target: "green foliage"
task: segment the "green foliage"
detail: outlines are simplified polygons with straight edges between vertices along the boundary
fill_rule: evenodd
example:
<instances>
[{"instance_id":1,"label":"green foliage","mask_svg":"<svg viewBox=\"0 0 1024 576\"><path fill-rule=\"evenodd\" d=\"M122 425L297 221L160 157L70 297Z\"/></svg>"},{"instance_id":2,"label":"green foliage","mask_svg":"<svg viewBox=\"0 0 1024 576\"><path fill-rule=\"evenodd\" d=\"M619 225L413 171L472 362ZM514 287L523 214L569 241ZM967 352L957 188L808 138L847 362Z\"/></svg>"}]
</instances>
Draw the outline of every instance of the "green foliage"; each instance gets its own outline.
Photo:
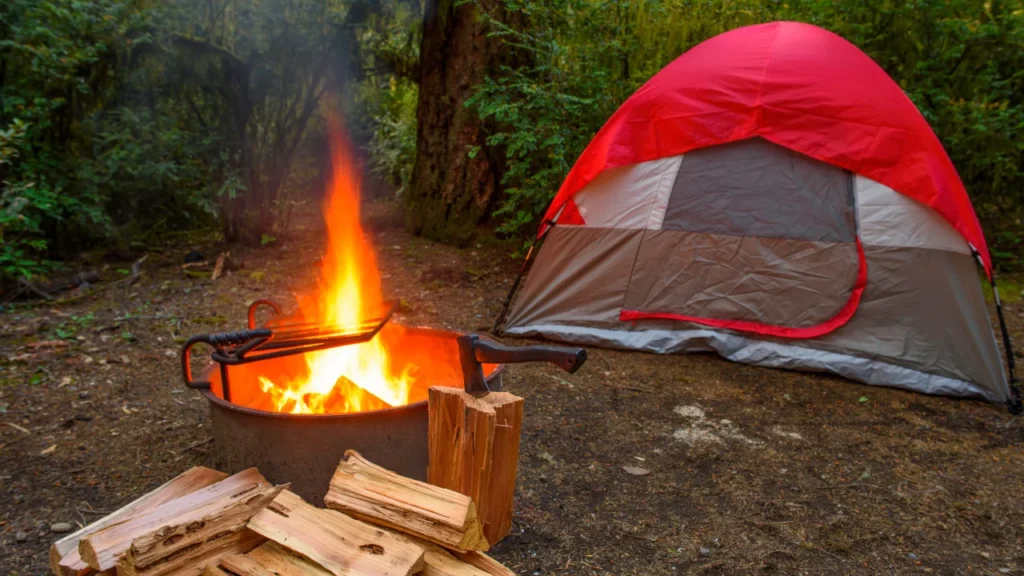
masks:
<instances>
[{"instance_id":1,"label":"green foliage","mask_svg":"<svg viewBox=\"0 0 1024 576\"><path fill-rule=\"evenodd\" d=\"M994 261L1003 269L1018 269L1024 266L1024 141L1018 136L1024 128L1024 5L1021 0L917 0L913 2L885 2L876 7L847 1L837 3L818 1L791 4L779 17L808 20L840 34L868 53L902 86L932 126L958 170L982 222Z\"/></svg>"},{"instance_id":2,"label":"green foliage","mask_svg":"<svg viewBox=\"0 0 1024 576\"><path fill-rule=\"evenodd\" d=\"M416 83L422 18L417 4L400 2L381 3L381 12L371 19L360 37L365 77L358 93L358 114L370 117L369 138L364 148L369 154L371 172L394 188L396 195L401 196L408 187L416 152L418 87Z\"/></svg>"},{"instance_id":3,"label":"green foliage","mask_svg":"<svg viewBox=\"0 0 1024 576\"><path fill-rule=\"evenodd\" d=\"M214 139L186 125L182 106L157 92L161 62L146 56L153 53L152 32L160 20L154 6L134 0L13 0L0 9L0 233L0 278L30 277L54 268L52 259L94 243L113 240L124 242L158 226L182 228L209 220L215 211L213 190L218 184Z\"/></svg>"},{"instance_id":4,"label":"green foliage","mask_svg":"<svg viewBox=\"0 0 1024 576\"><path fill-rule=\"evenodd\" d=\"M133 37L132 30L143 24L129 2L114 0L91 1L59 0L48 1L11 0L0 11L0 125L4 150L0 159L0 232L3 236L3 246L0 250L0 276L30 277L53 266L42 257L55 237L104 228L108 223L102 210L102 197L88 165L77 161L76 144L87 140L90 134L79 132L75 120L102 106L115 84L116 46Z\"/></svg>"},{"instance_id":5,"label":"green foliage","mask_svg":"<svg viewBox=\"0 0 1024 576\"><path fill-rule=\"evenodd\" d=\"M416 111L418 92L416 85L407 80L392 77L389 81L387 89L373 94L374 99L369 102L374 126L370 142L367 148L371 156L371 168L374 173L382 178L396 189L396 194L400 196L407 189L416 153Z\"/></svg>"},{"instance_id":6,"label":"green foliage","mask_svg":"<svg viewBox=\"0 0 1024 576\"><path fill-rule=\"evenodd\" d=\"M869 54L904 88L931 124L956 165L981 218L996 261L1002 268L1020 267L1024 242L1024 139L1019 138L1024 121L1024 0L932 0L864 2L857 0L797 0L784 3L737 0L722 2L694 2L687 0L553 0L546 2L504 0L505 21L490 20L491 37L518 55L513 64L492 71L469 103L490 126L488 142L505 160L502 182L506 199L496 213L503 233L528 237L578 155L613 111L646 80L690 47L717 34L739 26L775 20L795 20L813 23L839 33Z\"/></svg>"}]
</instances>

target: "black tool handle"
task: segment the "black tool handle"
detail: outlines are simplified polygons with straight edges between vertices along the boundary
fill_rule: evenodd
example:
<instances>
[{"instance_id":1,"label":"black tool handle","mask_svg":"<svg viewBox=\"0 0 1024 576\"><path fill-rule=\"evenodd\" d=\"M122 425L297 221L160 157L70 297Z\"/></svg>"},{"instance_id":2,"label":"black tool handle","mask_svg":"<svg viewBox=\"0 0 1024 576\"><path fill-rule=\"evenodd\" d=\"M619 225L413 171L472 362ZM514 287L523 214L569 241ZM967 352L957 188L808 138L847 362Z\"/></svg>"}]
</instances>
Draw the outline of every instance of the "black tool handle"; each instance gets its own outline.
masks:
<instances>
[{"instance_id":1,"label":"black tool handle","mask_svg":"<svg viewBox=\"0 0 1024 576\"><path fill-rule=\"evenodd\" d=\"M222 350L228 346L252 344L257 344L272 336L272 331L265 329L255 329L193 336L183 345L181 355L182 378L187 387L199 389L210 388L210 382L192 380L191 363L191 351L194 346L201 343L213 347L217 351ZM228 393L225 385L224 390L226 397Z\"/></svg>"},{"instance_id":2,"label":"black tool handle","mask_svg":"<svg viewBox=\"0 0 1024 576\"><path fill-rule=\"evenodd\" d=\"M561 368L572 375L577 372L587 359L587 353L585 349L556 346L540 345L517 347L507 346L483 339L479 339L474 342L474 356L477 361L483 363L500 363L505 364L531 362L549 362Z\"/></svg>"}]
</instances>

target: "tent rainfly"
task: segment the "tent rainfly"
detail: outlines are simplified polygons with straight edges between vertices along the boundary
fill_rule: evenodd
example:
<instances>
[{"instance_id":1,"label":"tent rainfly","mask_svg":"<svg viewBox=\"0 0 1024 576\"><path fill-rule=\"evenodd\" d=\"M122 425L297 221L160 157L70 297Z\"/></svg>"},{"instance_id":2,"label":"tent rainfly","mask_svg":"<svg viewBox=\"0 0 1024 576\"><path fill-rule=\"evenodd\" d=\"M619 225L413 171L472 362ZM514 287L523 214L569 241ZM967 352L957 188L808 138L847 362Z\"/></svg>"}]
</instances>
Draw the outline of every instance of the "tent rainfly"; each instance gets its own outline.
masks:
<instances>
[{"instance_id":1,"label":"tent rainfly","mask_svg":"<svg viewBox=\"0 0 1024 576\"><path fill-rule=\"evenodd\" d=\"M505 332L594 345L661 352L713 351L733 361L766 366L829 372L869 384L892 386L933 394L981 397L1020 410L1020 396L1012 382L1012 353L1008 353L1008 379L990 322L975 262L992 278L992 263L979 222L959 176L929 125L897 84L863 52L834 33L804 23L777 22L732 30L698 45L667 66L632 95L605 124L575 164L546 213L540 232L542 241L505 324Z\"/></svg>"}]
</instances>

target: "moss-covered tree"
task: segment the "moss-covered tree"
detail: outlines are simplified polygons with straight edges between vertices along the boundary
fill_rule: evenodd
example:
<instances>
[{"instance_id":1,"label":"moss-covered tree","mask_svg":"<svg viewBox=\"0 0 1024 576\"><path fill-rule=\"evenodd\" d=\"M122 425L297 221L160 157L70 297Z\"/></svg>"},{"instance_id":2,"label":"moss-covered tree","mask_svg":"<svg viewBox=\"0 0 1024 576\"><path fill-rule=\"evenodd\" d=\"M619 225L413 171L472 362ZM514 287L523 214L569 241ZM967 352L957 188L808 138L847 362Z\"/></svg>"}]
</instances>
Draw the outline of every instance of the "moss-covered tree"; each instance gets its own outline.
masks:
<instances>
[{"instance_id":1,"label":"moss-covered tree","mask_svg":"<svg viewBox=\"0 0 1024 576\"><path fill-rule=\"evenodd\" d=\"M405 197L407 227L413 232L437 240L458 244L468 241L478 223L490 214L499 181L496 164L487 152L481 122L475 111L464 105L484 78L485 71L496 56L497 42L489 39L481 11L497 7L499 1L461 2L454 0L430 0L427 4L422 35L418 110L417 155L408 192Z\"/></svg>"}]
</instances>

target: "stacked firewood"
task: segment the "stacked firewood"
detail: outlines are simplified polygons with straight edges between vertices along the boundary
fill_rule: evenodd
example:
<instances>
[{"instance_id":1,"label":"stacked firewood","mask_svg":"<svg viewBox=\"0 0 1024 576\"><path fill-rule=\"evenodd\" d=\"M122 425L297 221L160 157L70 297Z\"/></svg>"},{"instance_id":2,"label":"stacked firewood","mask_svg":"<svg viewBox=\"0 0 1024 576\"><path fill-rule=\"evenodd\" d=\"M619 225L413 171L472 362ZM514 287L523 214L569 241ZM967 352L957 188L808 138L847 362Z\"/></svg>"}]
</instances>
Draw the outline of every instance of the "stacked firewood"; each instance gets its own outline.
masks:
<instances>
[{"instance_id":1,"label":"stacked firewood","mask_svg":"<svg viewBox=\"0 0 1024 576\"><path fill-rule=\"evenodd\" d=\"M83 576L94 573L139 576L187 575L192 576L353 576L357 575L510 576L512 572L483 553L490 547L476 506L469 496L397 475L370 462L351 450L339 465L331 481L323 509L306 502L283 485L271 485L255 468L231 475L202 467L193 468L108 516L56 542L50 549L50 564L55 576Z\"/></svg>"}]
</instances>

